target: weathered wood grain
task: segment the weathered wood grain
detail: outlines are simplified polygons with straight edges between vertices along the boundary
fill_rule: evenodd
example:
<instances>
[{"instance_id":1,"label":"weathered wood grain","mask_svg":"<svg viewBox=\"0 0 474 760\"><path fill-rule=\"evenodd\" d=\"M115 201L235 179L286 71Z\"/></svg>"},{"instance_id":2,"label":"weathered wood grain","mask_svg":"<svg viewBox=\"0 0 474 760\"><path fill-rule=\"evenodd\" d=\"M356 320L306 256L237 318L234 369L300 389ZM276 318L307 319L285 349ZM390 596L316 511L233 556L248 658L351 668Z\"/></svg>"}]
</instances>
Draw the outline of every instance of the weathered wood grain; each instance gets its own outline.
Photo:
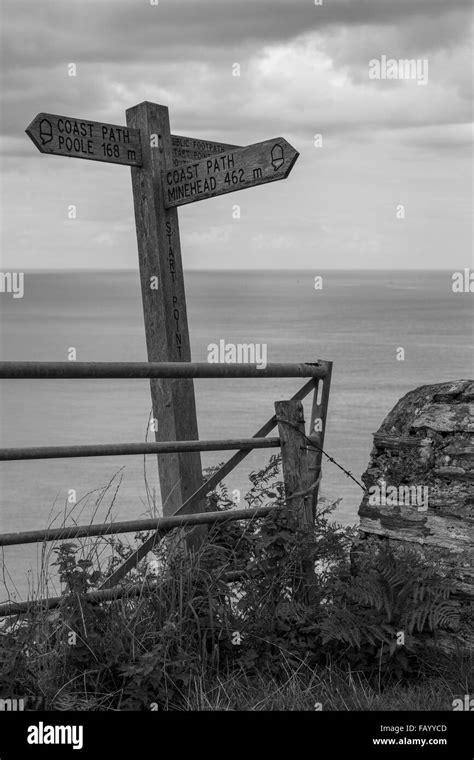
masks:
<instances>
[{"instance_id":1,"label":"weathered wood grain","mask_svg":"<svg viewBox=\"0 0 474 760\"><path fill-rule=\"evenodd\" d=\"M312 501L309 478L308 460L305 437L305 429L303 405L300 401L275 401L275 409L281 446L282 466L286 497L292 509L297 510L302 528L307 529L313 524Z\"/></svg>"},{"instance_id":2,"label":"weathered wood grain","mask_svg":"<svg viewBox=\"0 0 474 760\"><path fill-rule=\"evenodd\" d=\"M171 134L173 161L173 166L192 161L198 161L204 158L233 150L242 146L212 141L206 141L201 139Z\"/></svg>"},{"instance_id":3,"label":"weathered wood grain","mask_svg":"<svg viewBox=\"0 0 474 760\"><path fill-rule=\"evenodd\" d=\"M143 166L131 168L141 285L148 357L149 362L173 361L189 362L191 357L177 211L164 208L160 173L171 165L171 139L167 107L145 102L127 110L127 126L141 133ZM151 379L153 415L158 420L158 429L155 433L156 441L178 440L194 440L199 439L196 412L193 379ZM201 458L199 452L158 455L158 462L163 511L164 516L172 515L200 487L202 480ZM198 502L190 507L189 512L204 511ZM151 147L151 135L157 135L159 139L156 147Z\"/></svg>"},{"instance_id":4,"label":"weathered wood grain","mask_svg":"<svg viewBox=\"0 0 474 760\"><path fill-rule=\"evenodd\" d=\"M314 523L312 500L312 486L317 487L315 483L311 483L305 436L305 424L303 406L301 401L288 400L275 402L275 411L280 439L283 475L285 490L286 502L297 516L300 529L307 534L313 529ZM315 589L315 583L314 562L308 552L303 549L299 572L299 579L295 588L296 598L311 603Z\"/></svg>"},{"instance_id":5,"label":"weathered wood grain","mask_svg":"<svg viewBox=\"0 0 474 760\"><path fill-rule=\"evenodd\" d=\"M128 128L130 127L46 113L38 113L25 131L41 153L44 153L132 166L142 166L142 154L139 130Z\"/></svg>"},{"instance_id":6,"label":"weathered wood grain","mask_svg":"<svg viewBox=\"0 0 474 760\"><path fill-rule=\"evenodd\" d=\"M171 208L259 185L284 179L288 176L299 154L283 137L272 139L194 162L190 162L162 172L162 178L166 207Z\"/></svg>"}]
</instances>

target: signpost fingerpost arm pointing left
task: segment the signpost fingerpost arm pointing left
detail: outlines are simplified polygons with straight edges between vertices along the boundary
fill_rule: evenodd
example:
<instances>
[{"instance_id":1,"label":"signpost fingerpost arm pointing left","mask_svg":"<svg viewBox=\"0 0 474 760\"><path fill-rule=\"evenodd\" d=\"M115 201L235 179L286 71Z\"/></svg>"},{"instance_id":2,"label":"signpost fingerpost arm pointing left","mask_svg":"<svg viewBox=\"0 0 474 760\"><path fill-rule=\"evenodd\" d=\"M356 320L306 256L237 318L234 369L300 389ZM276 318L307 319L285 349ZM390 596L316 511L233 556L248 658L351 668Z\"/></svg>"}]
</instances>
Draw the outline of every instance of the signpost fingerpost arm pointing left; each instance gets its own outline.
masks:
<instances>
[{"instance_id":1,"label":"signpost fingerpost arm pointing left","mask_svg":"<svg viewBox=\"0 0 474 760\"><path fill-rule=\"evenodd\" d=\"M134 166L140 166L142 162L140 135L138 131L123 126L46 113L39 113L25 130L28 135L40 152L56 155Z\"/></svg>"},{"instance_id":2,"label":"signpost fingerpost arm pointing left","mask_svg":"<svg viewBox=\"0 0 474 760\"><path fill-rule=\"evenodd\" d=\"M142 166L141 143L140 132L136 129L130 129L125 126L46 113L38 113L25 131L41 153L134 166ZM172 165L176 166L186 162L221 153L240 147L228 144L171 134L172 158Z\"/></svg>"}]
</instances>

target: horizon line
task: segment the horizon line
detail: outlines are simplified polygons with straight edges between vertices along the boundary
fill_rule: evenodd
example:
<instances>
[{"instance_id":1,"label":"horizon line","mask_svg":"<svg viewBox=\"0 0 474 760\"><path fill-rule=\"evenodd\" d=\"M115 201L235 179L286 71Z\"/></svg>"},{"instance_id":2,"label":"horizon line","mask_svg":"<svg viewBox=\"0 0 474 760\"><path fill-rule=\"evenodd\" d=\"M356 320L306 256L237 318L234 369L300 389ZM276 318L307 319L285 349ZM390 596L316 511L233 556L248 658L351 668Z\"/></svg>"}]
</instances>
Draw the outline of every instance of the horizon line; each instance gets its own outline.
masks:
<instances>
[{"instance_id":1,"label":"horizon line","mask_svg":"<svg viewBox=\"0 0 474 760\"><path fill-rule=\"evenodd\" d=\"M248 272L270 273L283 272L361 272L452 272L458 269L470 269L470 265L461 267L439 268L421 268L417 267L401 268L365 268L361 267L347 268L310 267L290 268L278 267L274 269L260 268L183 268L184 273L199 272L205 273ZM139 268L125 267L121 268L117 267L112 268L80 267L62 267L21 268L2 267L0 271L33 272L37 273L46 272L70 272L125 273L135 273L139 274Z\"/></svg>"}]
</instances>

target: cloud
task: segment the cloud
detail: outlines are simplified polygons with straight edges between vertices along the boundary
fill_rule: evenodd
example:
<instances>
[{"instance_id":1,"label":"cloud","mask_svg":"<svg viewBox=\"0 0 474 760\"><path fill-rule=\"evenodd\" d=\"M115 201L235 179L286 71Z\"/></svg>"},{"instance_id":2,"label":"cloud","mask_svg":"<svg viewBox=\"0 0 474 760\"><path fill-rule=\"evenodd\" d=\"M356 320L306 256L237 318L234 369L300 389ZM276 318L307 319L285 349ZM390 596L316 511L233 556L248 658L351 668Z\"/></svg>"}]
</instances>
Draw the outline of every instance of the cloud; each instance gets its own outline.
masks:
<instances>
[{"instance_id":1,"label":"cloud","mask_svg":"<svg viewBox=\"0 0 474 760\"><path fill-rule=\"evenodd\" d=\"M3 106L1 112L1 134L18 139L10 155L27 155L23 130L38 110L124 124L124 109L144 99L169 104L173 131L203 136L238 141L239 132L248 135L246 141L266 137L269 120L278 129L308 137L315 126L333 133L365 130L373 133L377 128L468 121L471 90L468 2L460 0L447 3L442 0L332 0L317 7L308 0L160 0L159 6L151 6L147 0L84 0L77 2L5 0L3 4ZM430 86L423 95L410 83L368 81L368 61L383 54L401 57L430 54ZM232 64L237 60L241 66L241 77L232 77ZM77 77L67 76L70 61L77 65Z\"/></svg>"},{"instance_id":2,"label":"cloud","mask_svg":"<svg viewBox=\"0 0 474 760\"><path fill-rule=\"evenodd\" d=\"M472 149L474 134L474 125L470 123L453 124L447 123L440 125L431 125L412 130L408 130L405 139L406 144L420 150L426 149L436 152L442 150L453 150L458 149L464 151L471 151Z\"/></svg>"},{"instance_id":3,"label":"cloud","mask_svg":"<svg viewBox=\"0 0 474 760\"><path fill-rule=\"evenodd\" d=\"M312 266L314 249L326 265L386 264L390 260L398 266L442 262L448 239L457 237L460 258L471 230L463 207L469 177L465 159L469 157L472 84L470 69L470 2L460 0L324 0L322 7L309 0L162 0L156 7L147 0L2 0L3 73L0 146L6 183L2 202L5 220L4 247L8 259L53 265L136 266L136 247L128 170L121 167L40 155L23 130L40 110L124 125L126 108L146 100L168 105L173 133L245 145L282 134L302 153L288 181L182 208L180 216L185 261L195 266L287 266L291 249L291 265ZM398 58L426 57L429 62L429 84L422 88L412 81L369 80L367 62L382 55ZM400 253L392 211L400 197L407 199L411 221ZM76 227L62 223L66 205L77 204L80 218ZM433 196L448 209L443 218L431 212L426 200ZM242 220L231 223L234 202L242 206ZM68 63L77 65L77 77L68 77ZM314 148L315 134L323 135L323 148ZM234 62L241 65L241 77L231 75ZM23 228L26 234L19 242L17 230Z\"/></svg>"},{"instance_id":4,"label":"cloud","mask_svg":"<svg viewBox=\"0 0 474 760\"><path fill-rule=\"evenodd\" d=\"M421 20L425 29L438 36L446 29L447 19L470 8L469 0L331 0L318 7L308 0L194 0L161 0L155 7L145 0L138 2L127 0L82 0L78 2L64 2L56 0L21 0L3 0L3 21L5 25L3 59L6 70L17 66L46 67L59 65L66 61L122 63L176 58L199 61L202 52L235 50L247 45L284 43L310 31L323 31L334 26L355 27L374 25L416 24Z\"/></svg>"}]
</instances>

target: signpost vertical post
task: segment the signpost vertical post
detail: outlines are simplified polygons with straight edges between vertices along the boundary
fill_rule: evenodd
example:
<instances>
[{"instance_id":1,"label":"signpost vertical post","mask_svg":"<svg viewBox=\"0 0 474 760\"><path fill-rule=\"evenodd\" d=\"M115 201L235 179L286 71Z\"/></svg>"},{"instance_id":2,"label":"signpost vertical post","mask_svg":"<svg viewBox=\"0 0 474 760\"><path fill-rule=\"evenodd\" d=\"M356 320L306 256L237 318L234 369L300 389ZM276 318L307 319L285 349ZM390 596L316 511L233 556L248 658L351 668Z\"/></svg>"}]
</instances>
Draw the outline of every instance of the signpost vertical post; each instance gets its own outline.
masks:
<instances>
[{"instance_id":1,"label":"signpost vertical post","mask_svg":"<svg viewBox=\"0 0 474 760\"><path fill-rule=\"evenodd\" d=\"M137 236L139 265L148 357L149 362L174 361L190 362L191 358L177 210L165 208L161 177L162 171L173 167L172 148L168 108L154 103L145 102L126 110L127 127L140 130L142 151L142 166L131 168L131 173ZM151 379L152 414L157 421L156 441L198 439L198 432L193 379L170 380ZM200 452L157 455L163 511L164 516L172 515L203 484ZM196 512L205 511L198 503L188 511Z\"/></svg>"}]
</instances>

